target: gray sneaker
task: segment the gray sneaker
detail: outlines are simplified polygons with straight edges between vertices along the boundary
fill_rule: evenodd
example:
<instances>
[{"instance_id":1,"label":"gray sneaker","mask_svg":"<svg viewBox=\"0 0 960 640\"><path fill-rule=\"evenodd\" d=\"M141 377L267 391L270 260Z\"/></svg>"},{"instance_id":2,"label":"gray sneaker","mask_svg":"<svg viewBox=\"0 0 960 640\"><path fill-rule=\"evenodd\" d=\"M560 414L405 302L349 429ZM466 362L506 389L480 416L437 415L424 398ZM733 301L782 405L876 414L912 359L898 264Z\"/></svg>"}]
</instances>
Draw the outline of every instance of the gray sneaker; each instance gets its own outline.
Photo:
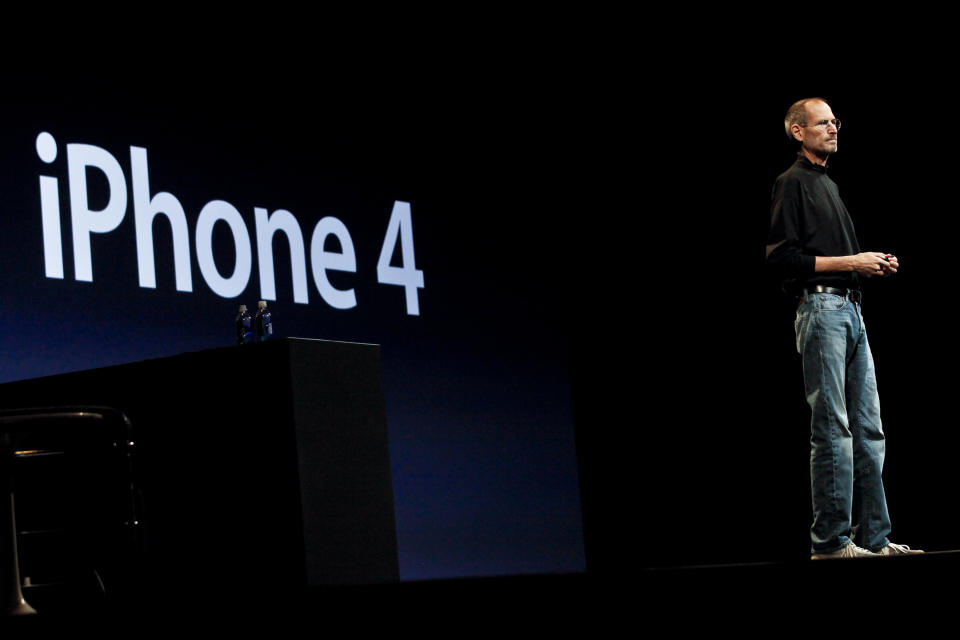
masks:
<instances>
[{"instance_id":1,"label":"gray sneaker","mask_svg":"<svg viewBox=\"0 0 960 640\"><path fill-rule=\"evenodd\" d=\"M812 560L843 558L872 557L882 555L860 547L851 542L837 551L826 553L814 553L811 557Z\"/></svg>"},{"instance_id":2,"label":"gray sneaker","mask_svg":"<svg viewBox=\"0 0 960 640\"><path fill-rule=\"evenodd\" d=\"M879 551L878 555L890 556L897 555L920 554L925 553L921 550L915 550L905 545L901 545L893 543L889 543Z\"/></svg>"}]
</instances>

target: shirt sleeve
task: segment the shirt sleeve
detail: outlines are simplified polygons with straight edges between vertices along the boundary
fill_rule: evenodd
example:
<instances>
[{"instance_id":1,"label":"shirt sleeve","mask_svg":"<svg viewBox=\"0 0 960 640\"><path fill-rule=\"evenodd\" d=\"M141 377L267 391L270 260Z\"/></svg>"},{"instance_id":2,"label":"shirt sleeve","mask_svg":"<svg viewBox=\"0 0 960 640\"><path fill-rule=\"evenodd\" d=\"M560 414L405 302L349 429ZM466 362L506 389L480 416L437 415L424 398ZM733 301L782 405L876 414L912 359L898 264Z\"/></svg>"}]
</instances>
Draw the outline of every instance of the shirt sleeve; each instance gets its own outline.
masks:
<instances>
[{"instance_id":1,"label":"shirt sleeve","mask_svg":"<svg viewBox=\"0 0 960 640\"><path fill-rule=\"evenodd\" d=\"M795 280L811 276L815 270L815 255L804 255L804 197L801 183L797 180L788 178L780 178L774 186L771 209L771 221L766 248L766 265L781 279Z\"/></svg>"}]
</instances>

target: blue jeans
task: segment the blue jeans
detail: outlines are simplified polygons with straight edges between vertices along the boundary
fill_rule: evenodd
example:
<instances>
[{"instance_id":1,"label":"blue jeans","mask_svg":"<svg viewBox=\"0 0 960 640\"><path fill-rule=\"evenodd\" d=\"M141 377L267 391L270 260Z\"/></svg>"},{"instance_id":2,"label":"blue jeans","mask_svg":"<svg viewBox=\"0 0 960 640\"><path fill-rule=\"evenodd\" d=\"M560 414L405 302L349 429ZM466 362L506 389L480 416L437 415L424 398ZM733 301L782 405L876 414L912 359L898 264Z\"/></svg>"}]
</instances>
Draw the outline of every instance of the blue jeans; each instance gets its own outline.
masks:
<instances>
[{"instance_id":1,"label":"blue jeans","mask_svg":"<svg viewBox=\"0 0 960 640\"><path fill-rule=\"evenodd\" d=\"M803 371L807 400L811 410L811 487L813 510L811 534L813 552L831 552L853 542L860 546L876 551L888 544L890 521L881 477L885 451L885 437L882 429L874 363L866 335L860 304L840 295L814 293L804 297L798 308L795 326L798 352L802 355Z\"/></svg>"}]
</instances>

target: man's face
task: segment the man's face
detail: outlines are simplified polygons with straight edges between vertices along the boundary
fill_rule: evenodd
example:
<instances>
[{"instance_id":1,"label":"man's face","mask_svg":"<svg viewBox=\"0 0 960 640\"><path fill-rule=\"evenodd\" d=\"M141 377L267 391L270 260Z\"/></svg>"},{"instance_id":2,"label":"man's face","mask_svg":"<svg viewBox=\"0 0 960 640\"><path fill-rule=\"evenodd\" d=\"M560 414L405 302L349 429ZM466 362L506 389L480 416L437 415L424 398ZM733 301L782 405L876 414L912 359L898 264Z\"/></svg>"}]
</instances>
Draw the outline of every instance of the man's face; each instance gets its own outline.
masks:
<instances>
[{"instance_id":1,"label":"man's face","mask_svg":"<svg viewBox=\"0 0 960 640\"><path fill-rule=\"evenodd\" d=\"M835 117L829 105L821 101L811 101L806 104L807 126L794 125L794 136L801 141L804 150L825 161L828 155L837 151L838 145L838 129L834 124Z\"/></svg>"}]
</instances>

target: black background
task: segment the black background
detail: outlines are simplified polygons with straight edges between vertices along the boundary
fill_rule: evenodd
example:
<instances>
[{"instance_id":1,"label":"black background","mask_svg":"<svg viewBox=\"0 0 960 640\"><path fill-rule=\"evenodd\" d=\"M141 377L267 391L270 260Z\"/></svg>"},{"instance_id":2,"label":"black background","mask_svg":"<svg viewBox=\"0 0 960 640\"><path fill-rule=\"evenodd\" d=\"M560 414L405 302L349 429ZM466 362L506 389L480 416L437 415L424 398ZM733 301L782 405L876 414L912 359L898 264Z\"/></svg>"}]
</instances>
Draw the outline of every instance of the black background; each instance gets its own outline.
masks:
<instances>
[{"instance_id":1,"label":"black background","mask_svg":"<svg viewBox=\"0 0 960 640\"><path fill-rule=\"evenodd\" d=\"M625 363L606 388L592 388L599 409L589 417L604 426L588 432L591 469L619 493L592 487L586 502L589 542L591 506L604 501L603 530L615 544L591 545L592 558L615 574L627 567L802 560L809 555L809 416L793 334L794 305L763 273L763 255L773 180L793 162L798 148L784 136L782 118L795 99L824 96L843 123L838 153L830 161L830 171L854 219L862 248L898 254L903 268L897 276L865 285L864 312L877 368L888 453L885 476L894 540L928 549L952 549L952 514L943 508L953 487L949 365L955 351L944 301L950 297L950 247L956 228L951 205L953 159L942 62L936 55L892 62L869 47L850 57L817 56L795 45L774 60L765 60L763 50L741 57L721 53L710 61L672 67L626 118L637 130L630 156L640 159L622 197L624 216L611 252L622 275L610 289L622 303L606 331L597 321L594 336L621 335L619 345L579 363L578 371L602 369L611 361Z\"/></svg>"},{"instance_id":2,"label":"black background","mask_svg":"<svg viewBox=\"0 0 960 640\"><path fill-rule=\"evenodd\" d=\"M864 311L878 373L888 453L885 475L895 541L931 549L952 549L952 515L944 507L955 485L951 452L957 441L949 411L954 345L950 328L953 141L948 69L939 52L920 49L907 58L879 38L844 57L809 46L797 32L732 54L724 37L704 42L675 33L668 46L652 45L645 35L590 29L589 46L577 37L529 38L522 32L492 45L477 37L456 49L448 39L419 56L361 56L356 49L342 49L339 57L297 48L291 61L275 55L265 69L253 53L195 67L187 56L120 87L107 82L103 90L137 101L150 86L171 87L167 122L214 121L226 140L268 113L276 124L310 120L318 109L353 126L314 133L330 149L331 170L357 166L402 185L413 177L438 189L478 194L490 224L466 231L475 242L466 250L464 263L489 261L490 235L511 224L512 287L536 297L568 344L588 568L617 575L646 566L801 559L809 553L808 416L792 334L793 307L762 274L772 180L792 162L796 150L783 133L782 116L794 100L815 95L827 98L844 127L830 170L853 217L862 248L898 254L902 273L865 287ZM382 149L399 147L417 150L400 159ZM281 126L265 133L273 143L285 136Z\"/></svg>"}]
</instances>

